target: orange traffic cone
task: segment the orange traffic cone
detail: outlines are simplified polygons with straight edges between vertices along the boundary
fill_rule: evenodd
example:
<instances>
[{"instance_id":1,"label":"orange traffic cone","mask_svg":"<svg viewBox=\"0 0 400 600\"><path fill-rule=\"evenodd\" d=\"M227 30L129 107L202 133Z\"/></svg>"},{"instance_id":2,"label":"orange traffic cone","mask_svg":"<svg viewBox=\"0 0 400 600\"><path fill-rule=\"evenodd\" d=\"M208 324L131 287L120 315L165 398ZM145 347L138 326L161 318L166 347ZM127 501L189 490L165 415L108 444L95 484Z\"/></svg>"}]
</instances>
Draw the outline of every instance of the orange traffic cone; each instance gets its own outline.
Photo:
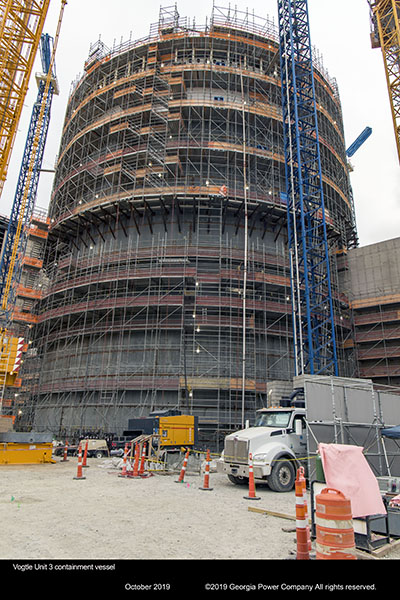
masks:
<instances>
[{"instance_id":1,"label":"orange traffic cone","mask_svg":"<svg viewBox=\"0 0 400 600\"><path fill-rule=\"evenodd\" d=\"M82 474L82 447L80 442L79 446L78 453L78 459L77 476L73 478L77 480L82 479L86 479Z\"/></svg>"},{"instance_id":2,"label":"orange traffic cone","mask_svg":"<svg viewBox=\"0 0 400 600\"><path fill-rule=\"evenodd\" d=\"M88 466L87 463L88 445L88 440L86 440L84 454L82 466L85 468L89 467Z\"/></svg>"},{"instance_id":3,"label":"orange traffic cone","mask_svg":"<svg viewBox=\"0 0 400 600\"><path fill-rule=\"evenodd\" d=\"M254 476L252 460L252 455L250 452L249 457L249 495L244 497L246 499L258 500L261 498L255 495L255 487Z\"/></svg>"},{"instance_id":4,"label":"orange traffic cone","mask_svg":"<svg viewBox=\"0 0 400 600\"><path fill-rule=\"evenodd\" d=\"M135 447L134 464L132 473L128 473L130 477L136 478L140 477L139 472L139 453L140 451L138 443L136 443Z\"/></svg>"},{"instance_id":5,"label":"orange traffic cone","mask_svg":"<svg viewBox=\"0 0 400 600\"><path fill-rule=\"evenodd\" d=\"M61 462L65 462L68 461L68 440L66 440L64 450L64 454L63 458Z\"/></svg>"},{"instance_id":6,"label":"orange traffic cone","mask_svg":"<svg viewBox=\"0 0 400 600\"><path fill-rule=\"evenodd\" d=\"M302 479L304 470L301 466L297 472L295 484L296 510L296 529L297 551L296 560L307 560L310 558L309 553L309 549L307 529L308 525L304 500L304 491Z\"/></svg>"},{"instance_id":7,"label":"orange traffic cone","mask_svg":"<svg viewBox=\"0 0 400 600\"><path fill-rule=\"evenodd\" d=\"M180 483L184 481L184 478L186 470L189 455L189 451L187 451L184 459L180 474L179 478L175 481L178 483Z\"/></svg>"},{"instance_id":8,"label":"orange traffic cone","mask_svg":"<svg viewBox=\"0 0 400 600\"><path fill-rule=\"evenodd\" d=\"M212 491L210 490L214 489L209 487L209 480L210 460L210 452L211 451L207 450L206 462L205 469L205 473L203 487L199 488L199 489L207 491Z\"/></svg>"},{"instance_id":9,"label":"orange traffic cone","mask_svg":"<svg viewBox=\"0 0 400 600\"><path fill-rule=\"evenodd\" d=\"M127 460L128 448L128 444L125 444L124 452L123 467L121 472L119 475L119 477L126 477L127 475Z\"/></svg>"}]
</instances>

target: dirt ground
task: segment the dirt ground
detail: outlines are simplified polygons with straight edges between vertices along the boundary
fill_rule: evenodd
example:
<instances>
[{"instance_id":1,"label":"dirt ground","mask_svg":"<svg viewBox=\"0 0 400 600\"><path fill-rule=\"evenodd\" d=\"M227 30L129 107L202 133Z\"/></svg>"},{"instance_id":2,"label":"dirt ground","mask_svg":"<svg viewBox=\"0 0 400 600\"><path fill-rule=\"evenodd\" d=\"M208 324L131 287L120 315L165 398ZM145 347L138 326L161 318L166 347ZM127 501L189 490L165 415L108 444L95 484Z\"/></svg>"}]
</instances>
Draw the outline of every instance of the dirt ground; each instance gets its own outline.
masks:
<instances>
[{"instance_id":1,"label":"dirt ground","mask_svg":"<svg viewBox=\"0 0 400 600\"><path fill-rule=\"evenodd\" d=\"M88 467L81 470L85 479L77 480L77 458L71 458L66 463L57 458L56 464L1 466L0 493L0 516L2 527L0 546L0 558L25 559L244 559L251 557L266 559L287 559L296 548L295 534L285 532L282 528L293 527L293 522L249 511L249 506L295 515L295 493L278 494L261 485L255 491L260 500L248 500L243 497L249 494L247 486L234 486L226 477L211 470L209 481L210 490L202 490L204 483L204 473L187 473L183 483L176 483L179 473L161 474L152 472L152 476L138 479L120 477L122 460L116 459L87 459Z\"/></svg>"},{"instance_id":2,"label":"dirt ground","mask_svg":"<svg viewBox=\"0 0 400 600\"><path fill-rule=\"evenodd\" d=\"M87 459L88 467L82 469L84 479L77 479L77 458L72 457L66 463L57 457L55 464L26 465L1 465L0 470L0 517L1 521L0 560L15 562L57 560L84 561L197 560L282 560L295 559L296 547L295 521L251 510L261 509L295 516L295 492L281 494L273 492L266 486L256 486L256 494L259 500L248 500L248 487L232 485L226 476L211 470L209 484L211 490L203 490L204 472L186 473L184 483L177 483L179 472L166 474L153 473L148 477L139 479L120 477L122 463L121 459ZM400 558L400 547L396 547L381 559Z\"/></svg>"}]
</instances>

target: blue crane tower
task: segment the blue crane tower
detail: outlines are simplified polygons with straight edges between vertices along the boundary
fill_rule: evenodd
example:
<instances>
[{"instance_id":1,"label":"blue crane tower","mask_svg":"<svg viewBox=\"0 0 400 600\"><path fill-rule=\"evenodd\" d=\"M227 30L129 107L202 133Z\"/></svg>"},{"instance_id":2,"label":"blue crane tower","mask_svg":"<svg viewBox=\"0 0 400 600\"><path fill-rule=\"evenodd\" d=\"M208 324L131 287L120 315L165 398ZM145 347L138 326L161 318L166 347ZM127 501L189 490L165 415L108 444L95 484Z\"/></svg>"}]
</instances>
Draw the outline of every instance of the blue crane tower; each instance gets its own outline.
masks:
<instances>
[{"instance_id":1,"label":"blue crane tower","mask_svg":"<svg viewBox=\"0 0 400 600\"><path fill-rule=\"evenodd\" d=\"M338 375L338 367L327 235L320 155L314 80L307 0L278 0L279 38L286 181L288 233L295 364L295 375L312 374Z\"/></svg>"},{"instance_id":2,"label":"blue crane tower","mask_svg":"<svg viewBox=\"0 0 400 600\"><path fill-rule=\"evenodd\" d=\"M16 287L19 281L23 257L25 253L27 238L27 229L31 220L35 204L39 179L43 158L50 118L51 105L54 93L58 93L57 85L53 65L52 72L52 77L48 90L47 97L45 96L46 80L50 68L53 40L48 34L42 34L40 42L40 53L43 73L36 75L38 86L38 94L33 108L17 184L16 191L0 260L0 326L6 330L11 319L15 301ZM6 282L12 269L12 278L10 288L6 292ZM39 119L42 109L43 102L45 102L43 118Z\"/></svg>"}]
</instances>

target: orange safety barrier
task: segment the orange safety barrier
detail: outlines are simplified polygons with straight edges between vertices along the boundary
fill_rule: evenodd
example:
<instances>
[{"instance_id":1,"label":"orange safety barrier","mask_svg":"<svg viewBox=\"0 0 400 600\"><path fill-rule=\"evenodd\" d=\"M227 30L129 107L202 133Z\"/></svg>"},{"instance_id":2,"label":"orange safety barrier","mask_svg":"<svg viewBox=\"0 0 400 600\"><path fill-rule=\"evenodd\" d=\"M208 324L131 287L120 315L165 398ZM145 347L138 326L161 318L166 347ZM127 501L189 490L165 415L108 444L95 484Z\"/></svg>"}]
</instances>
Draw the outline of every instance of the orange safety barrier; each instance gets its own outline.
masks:
<instances>
[{"instance_id":1,"label":"orange safety barrier","mask_svg":"<svg viewBox=\"0 0 400 600\"><path fill-rule=\"evenodd\" d=\"M203 487L198 488L206 491L210 491L214 488L210 488L209 483L210 460L210 452L211 451L207 450L206 460L205 471L203 486Z\"/></svg>"},{"instance_id":2,"label":"orange safety barrier","mask_svg":"<svg viewBox=\"0 0 400 600\"><path fill-rule=\"evenodd\" d=\"M300 467L297 471L295 486L296 512L296 535L297 549L296 560L307 560L310 558L309 553L309 541L310 537L307 531L309 527L306 508L304 486L303 482L304 476L304 468Z\"/></svg>"},{"instance_id":3,"label":"orange safety barrier","mask_svg":"<svg viewBox=\"0 0 400 600\"><path fill-rule=\"evenodd\" d=\"M42 268L43 264L43 260L42 259L38 259L34 257L30 257L25 255L22 258L22 263L29 266L33 267Z\"/></svg>"},{"instance_id":4,"label":"orange safety barrier","mask_svg":"<svg viewBox=\"0 0 400 600\"><path fill-rule=\"evenodd\" d=\"M124 453L123 463L123 467L121 473L117 476L122 477L126 477L127 475L127 460L128 448L128 444L125 444Z\"/></svg>"},{"instance_id":5,"label":"orange safety barrier","mask_svg":"<svg viewBox=\"0 0 400 600\"><path fill-rule=\"evenodd\" d=\"M350 499L346 498L342 492L332 488L324 488L321 493L316 496L316 509L315 516L316 528L316 559L323 560L356 560L355 540Z\"/></svg>"},{"instance_id":6,"label":"orange safety barrier","mask_svg":"<svg viewBox=\"0 0 400 600\"><path fill-rule=\"evenodd\" d=\"M248 496L243 497L246 499L258 500L261 498L257 496L256 497L255 488L254 474L253 467L252 458L252 454L250 452L249 457L249 492Z\"/></svg>"},{"instance_id":7,"label":"orange safety barrier","mask_svg":"<svg viewBox=\"0 0 400 600\"><path fill-rule=\"evenodd\" d=\"M187 451L185 456L181 470L180 475L177 481L175 482L179 483L183 482L186 470L189 455L189 451Z\"/></svg>"},{"instance_id":8,"label":"orange safety barrier","mask_svg":"<svg viewBox=\"0 0 400 600\"><path fill-rule=\"evenodd\" d=\"M74 477L75 480L84 479L86 479L87 478L83 476L82 471L82 446L80 442L78 452L78 460L77 473L76 477Z\"/></svg>"}]
</instances>

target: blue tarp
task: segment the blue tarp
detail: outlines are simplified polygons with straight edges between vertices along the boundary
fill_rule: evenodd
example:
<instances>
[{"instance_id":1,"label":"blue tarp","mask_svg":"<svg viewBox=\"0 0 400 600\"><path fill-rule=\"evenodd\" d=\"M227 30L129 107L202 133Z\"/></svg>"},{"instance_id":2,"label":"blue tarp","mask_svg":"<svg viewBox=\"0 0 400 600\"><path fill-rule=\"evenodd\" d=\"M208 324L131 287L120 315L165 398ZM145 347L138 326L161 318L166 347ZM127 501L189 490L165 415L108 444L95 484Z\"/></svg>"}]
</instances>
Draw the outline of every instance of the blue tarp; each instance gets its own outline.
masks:
<instances>
[{"instance_id":1,"label":"blue tarp","mask_svg":"<svg viewBox=\"0 0 400 600\"><path fill-rule=\"evenodd\" d=\"M389 428L381 430L381 434L386 437L394 439L400 439L400 425L398 426Z\"/></svg>"}]
</instances>

